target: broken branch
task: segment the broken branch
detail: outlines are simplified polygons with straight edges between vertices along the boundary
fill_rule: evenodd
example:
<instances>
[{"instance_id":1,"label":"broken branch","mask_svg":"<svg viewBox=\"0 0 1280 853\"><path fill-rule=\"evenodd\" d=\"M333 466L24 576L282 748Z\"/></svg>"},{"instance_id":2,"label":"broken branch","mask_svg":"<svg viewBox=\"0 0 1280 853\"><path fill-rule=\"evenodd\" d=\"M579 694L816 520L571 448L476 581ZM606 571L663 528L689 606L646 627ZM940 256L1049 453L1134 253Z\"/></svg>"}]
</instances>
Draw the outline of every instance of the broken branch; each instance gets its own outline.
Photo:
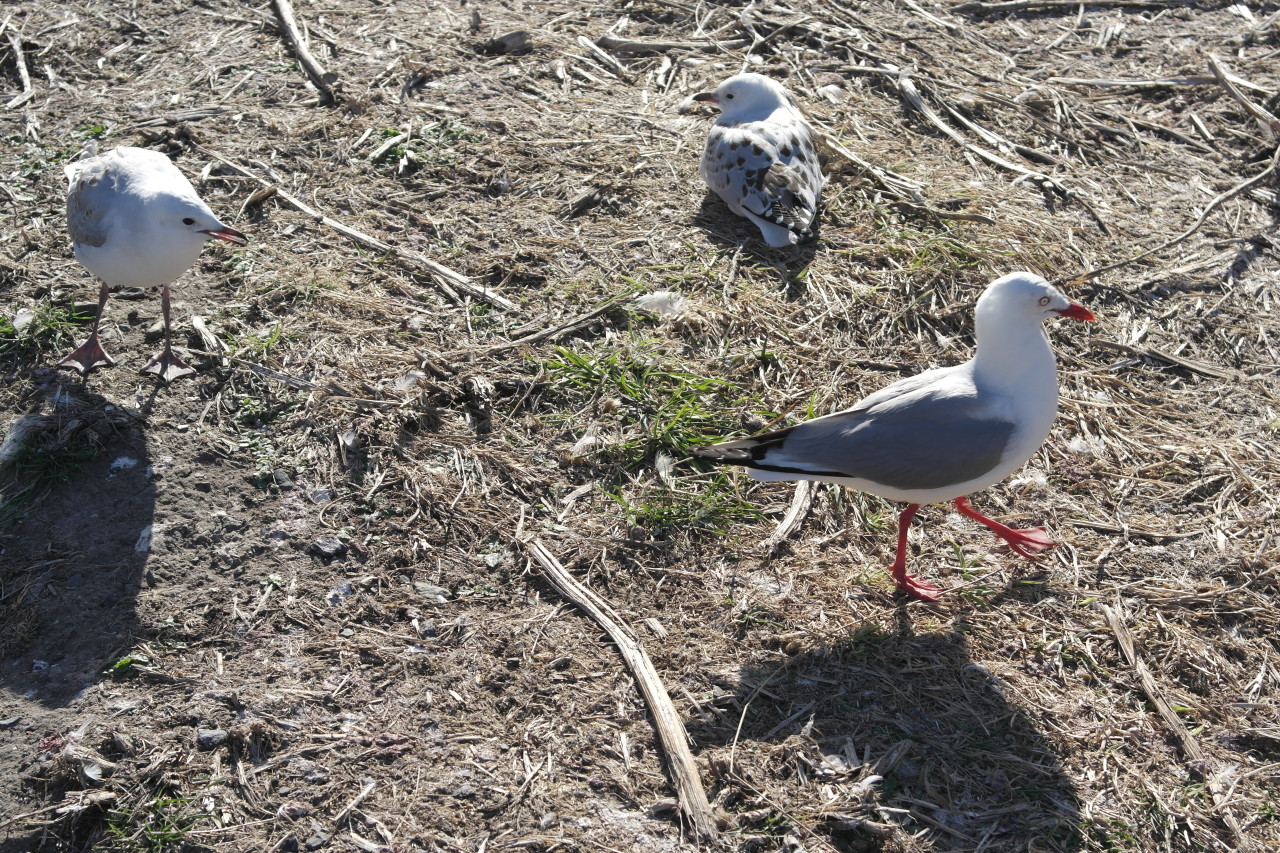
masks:
<instances>
[{"instance_id":1,"label":"broken branch","mask_svg":"<svg viewBox=\"0 0 1280 853\"><path fill-rule=\"evenodd\" d=\"M653 717L682 809L698 837L709 840L717 835L714 817L696 768L685 728L656 670L636 635L606 600L574 578L540 541L536 539L522 542L544 575L559 592L583 610L607 632L638 684Z\"/></svg>"}]
</instances>

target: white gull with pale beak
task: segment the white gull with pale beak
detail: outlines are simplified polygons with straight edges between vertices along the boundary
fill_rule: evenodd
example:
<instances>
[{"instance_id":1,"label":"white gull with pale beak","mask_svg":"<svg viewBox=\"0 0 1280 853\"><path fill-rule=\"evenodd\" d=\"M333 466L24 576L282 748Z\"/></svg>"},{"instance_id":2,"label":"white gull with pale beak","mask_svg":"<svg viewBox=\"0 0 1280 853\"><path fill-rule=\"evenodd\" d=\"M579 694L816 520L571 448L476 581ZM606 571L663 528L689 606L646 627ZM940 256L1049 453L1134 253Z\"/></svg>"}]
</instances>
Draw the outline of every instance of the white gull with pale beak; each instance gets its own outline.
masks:
<instances>
[{"instance_id":1,"label":"white gull with pale beak","mask_svg":"<svg viewBox=\"0 0 1280 853\"><path fill-rule=\"evenodd\" d=\"M107 153L71 163L64 169L69 182L67 217L75 254L80 263L101 280L98 310L88 340L58 364L84 374L96 367L114 364L101 345L98 328L112 286L162 287L161 293L165 346L143 369L167 382L195 371L171 351L169 285L195 263L205 242L212 238L243 246L248 239L239 231L222 223L199 197L190 182L165 155L151 150L122 146Z\"/></svg>"},{"instance_id":2,"label":"white gull with pale beak","mask_svg":"<svg viewBox=\"0 0 1280 853\"><path fill-rule=\"evenodd\" d=\"M964 496L1002 481L1023 465L1046 439L1057 413L1058 389L1055 360L1043 328L1044 320L1058 317L1087 321L1096 319L1087 308L1069 300L1039 275L1018 271L991 282L978 300L975 313L976 352L972 359L960 365L934 369L897 381L865 398L846 410L751 438L721 443L692 451L699 458L748 467L750 476L759 480L814 480L838 483L891 500L909 503L899 516L897 558L889 570L899 588L912 597L933 602L942 589L906 574L906 548L909 523L922 504L953 501L958 512L987 526L1021 556L1029 557L1055 545L1042 528L1016 531L975 511Z\"/></svg>"},{"instance_id":3,"label":"white gull with pale beak","mask_svg":"<svg viewBox=\"0 0 1280 853\"><path fill-rule=\"evenodd\" d=\"M783 247L810 239L824 180L809 125L784 87L772 79L758 73L744 73L728 78L713 91L695 94L693 100L714 103L722 113L709 131L699 170L706 183L735 213L752 221L770 247Z\"/></svg>"}]
</instances>

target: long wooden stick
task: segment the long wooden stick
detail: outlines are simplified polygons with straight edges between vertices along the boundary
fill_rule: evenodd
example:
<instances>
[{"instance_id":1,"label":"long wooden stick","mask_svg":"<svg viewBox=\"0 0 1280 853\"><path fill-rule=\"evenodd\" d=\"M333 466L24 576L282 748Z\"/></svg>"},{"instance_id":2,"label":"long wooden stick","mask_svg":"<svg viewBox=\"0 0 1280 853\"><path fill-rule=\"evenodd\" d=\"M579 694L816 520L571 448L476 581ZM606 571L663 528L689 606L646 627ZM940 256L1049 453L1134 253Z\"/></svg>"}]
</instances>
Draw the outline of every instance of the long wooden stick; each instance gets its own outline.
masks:
<instances>
[{"instance_id":1,"label":"long wooden stick","mask_svg":"<svg viewBox=\"0 0 1280 853\"><path fill-rule=\"evenodd\" d=\"M1274 134L1280 134L1280 119L1244 95L1237 84L1238 78L1234 78L1225 68L1216 56L1210 54L1208 60L1209 67L1218 83L1242 106L1261 124Z\"/></svg>"},{"instance_id":2,"label":"long wooden stick","mask_svg":"<svg viewBox=\"0 0 1280 853\"><path fill-rule=\"evenodd\" d=\"M336 75L326 71L310 52L297 25L289 0L273 0L279 22L302 68L311 82L321 94L322 103L331 104L337 101L334 89L337 79Z\"/></svg>"},{"instance_id":3,"label":"long wooden stick","mask_svg":"<svg viewBox=\"0 0 1280 853\"><path fill-rule=\"evenodd\" d=\"M474 284L469 277L436 262L418 253L398 249L339 221L322 214L300 200L281 189L275 184L251 172L213 150L201 145L196 145L197 150L218 160L239 174L258 182L262 187L272 189L273 193L299 211L364 246L393 256L400 260L415 263L427 269L439 289L454 302L462 302L455 289L497 308L515 312L521 311L519 306L489 288Z\"/></svg>"},{"instance_id":4,"label":"long wooden stick","mask_svg":"<svg viewBox=\"0 0 1280 853\"><path fill-rule=\"evenodd\" d=\"M1272 154L1270 165L1257 175L1214 198L1205 208L1196 221L1186 231L1163 243L1133 256L1066 278L1067 281L1080 282L1092 280L1103 273L1128 265L1171 247L1183 241L1199 230L1212 212L1223 203L1253 187L1267 178L1275 172L1280 161L1280 145Z\"/></svg>"},{"instance_id":5,"label":"long wooden stick","mask_svg":"<svg viewBox=\"0 0 1280 853\"><path fill-rule=\"evenodd\" d=\"M1203 780L1223 821L1232 837L1236 853L1246 853L1254 849L1227 804L1227 795L1207 757L1172 707L1142 658L1137 653L1134 637L1117 611L1103 604L1102 609L1106 619L1114 634L1123 655L1137 676L1144 692L1176 740L1192 772Z\"/></svg>"},{"instance_id":6,"label":"long wooden stick","mask_svg":"<svg viewBox=\"0 0 1280 853\"><path fill-rule=\"evenodd\" d=\"M717 836L715 820L693 758L685 728L656 670L636 635L607 601L571 575L538 539L523 542L529 554L555 588L563 595L583 610L607 632L638 684L653 717L682 809L699 839L710 840Z\"/></svg>"}]
</instances>

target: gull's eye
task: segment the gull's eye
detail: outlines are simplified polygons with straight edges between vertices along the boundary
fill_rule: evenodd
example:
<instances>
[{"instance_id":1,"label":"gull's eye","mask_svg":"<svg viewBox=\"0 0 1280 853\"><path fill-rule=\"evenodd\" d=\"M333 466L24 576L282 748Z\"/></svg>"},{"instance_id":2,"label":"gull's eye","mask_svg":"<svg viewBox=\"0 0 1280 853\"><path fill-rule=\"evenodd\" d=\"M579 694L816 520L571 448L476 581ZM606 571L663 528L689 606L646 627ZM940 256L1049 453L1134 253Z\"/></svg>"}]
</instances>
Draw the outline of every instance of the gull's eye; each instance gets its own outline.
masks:
<instances>
[{"instance_id":1,"label":"gull's eye","mask_svg":"<svg viewBox=\"0 0 1280 853\"><path fill-rule=\"evenodd\" d=\"M189 217L185 217L182 221L184 225L190 226L196 224L196 219Z\"/></svg>"},{"instance_id":2,"label":"gull's eye","mask_svg":"<svg viewBox=\"0 0 1280 853\"><path fill-rule=\"evenodd\" d=\"M726 99L732 99L736 96L730 93L725 95Z\"/></svg>"},{"instance_id":3,"label":"gull's eye","mask_svg":"<svg viewBox=\"0 0 1280 853\"><path fill-rule=\"evenodd\" d=\"M1039 298L1038 303L1041 306L1047 306L1051 300L1049 296L1043 296Z\"/></svg>"}]
</instances>

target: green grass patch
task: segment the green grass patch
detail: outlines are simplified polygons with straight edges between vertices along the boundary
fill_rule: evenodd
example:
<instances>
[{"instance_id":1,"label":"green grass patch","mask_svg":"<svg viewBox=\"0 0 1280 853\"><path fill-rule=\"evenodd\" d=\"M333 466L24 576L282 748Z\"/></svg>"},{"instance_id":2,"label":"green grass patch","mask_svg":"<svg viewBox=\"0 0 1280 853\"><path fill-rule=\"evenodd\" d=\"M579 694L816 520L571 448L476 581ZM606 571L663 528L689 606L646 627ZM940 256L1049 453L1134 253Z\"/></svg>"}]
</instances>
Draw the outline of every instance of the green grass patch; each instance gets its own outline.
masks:
<instances>
[{"instance_id":1,"label":"green grass patch","mask_svg":"<svg viewBox=\"0 0 1280 853\"><path fill-rule=\"evenodd\" d=\"M98 456L98 451L88 446L70 446L55 450L45 450L33 448L21 448L8 465L17 479L27 487L37 491L65 481Z\"/></svg>"},{"instance_id":2,"label":"green grass patch","mask_svg":"<svg viewBox=\"0 0 1280 853\"><path fill-rule=\"evenodd\" d=\"M157 796L133 806L115 808L108 811L103 820L103 838L94 845L93 850L105 853L138 853L154 851L176 851L198 849L190 844L187 839L190 832L204 816L194 808L190 799L181 797Z\"/></svg>"},{"instance_id":3,"label":"green grass patch","mask_svg":"<svg viewBox=\"0 0 1280 853\"><path fill-rule=\"evenodd\" d=\"M657 352L658 342L635 339L613 350L585 352L557 346L555 357L538 364L552 400L593 407L598 425L619 431L596 452L611 460L630 467L653 458L660 450L676 457L687 455L690 449L741 431L739 413L747 397L734 383L693 373L676 366ZM559 417L566 425L582 421L579 413L567 413Z\"/></svg>"},{"instance_id":4,"label":"green grass patch","mask_svg":"<svg viewBox=\"0 0 1280 853\"><path fill-rule=\"evenodd\" d=\"M440 167L453 165L459 158L457 149L465 147L470 144L484 142L487 137L485 133L472 130L459 122L448 119L412 129L408 138L382 151L376 159L380 162L395 161L399 170L403 171L422 166ZM391 139L405 135L404 131L394 128L384 128L382 132L383 139Z\"/></svg>"},{"instance_id":5,"label":"green grass patch","mask_svg":"<svg viewBox=\"0 0 1280 853\"><path fill-rule=\"evenodd\" d=\"M754 504L742 495L741 479L724 468L700 462L677 465L692 449L742 432L741 411L756 400L732 382L693 373L660 350L661 342L636 335L606 349L578 350L558 346L553 357L536 364L545 383L543 404L555 409L542 417L581 437L590 425L600 443L581 451L583 461L616 466L616 473L602 484L603 493L621 507L630 525L657 532L684 529L723 531L736 521L757 520L762 516ZM652 467L657 477L635 473Z\"/></svg>"},{"instance_id":6,"label":"green grass patch","mask_svg":"<svg viewBox=\"0 0 1280 853\"><path fill-rule=\"evenodd\" d=\"M225 335L225 341L228 346L230 355L252 361L261 361L266 359L272 350L295 341L301 336L296 333L285 333L283 321L277 320L255 333L238 335L232 334Z\"/></svg>"},{"instance_id":7,"label":"green grass patch","mask_svg":"<svg viewBox=\"0 0 1280 853\"><path fill-rule=\"evenodd\" d=\"M44 354L74 348L81 327L93 321L93 313L81 310L79 306L66 308L44 303L36 307L22 310L12 317L0 317L0 358L38 358Z\"/></svg>"},{"instance_id":8,"label":"green grass patch","mask_svg":"<svg viewBox=\"0 0 1280 853\"><path fill-rule=\"evenodd\" d=\"M759 521L764 516L755 503L745 498L734 476L727 469L719 469L683 477L644 483L613 483L602 486L604 494L621 508L629 526L641 528L657 536L665 536L674 531L699 531L724 533L735 523Z\"/></svg>"}]
</instances>

